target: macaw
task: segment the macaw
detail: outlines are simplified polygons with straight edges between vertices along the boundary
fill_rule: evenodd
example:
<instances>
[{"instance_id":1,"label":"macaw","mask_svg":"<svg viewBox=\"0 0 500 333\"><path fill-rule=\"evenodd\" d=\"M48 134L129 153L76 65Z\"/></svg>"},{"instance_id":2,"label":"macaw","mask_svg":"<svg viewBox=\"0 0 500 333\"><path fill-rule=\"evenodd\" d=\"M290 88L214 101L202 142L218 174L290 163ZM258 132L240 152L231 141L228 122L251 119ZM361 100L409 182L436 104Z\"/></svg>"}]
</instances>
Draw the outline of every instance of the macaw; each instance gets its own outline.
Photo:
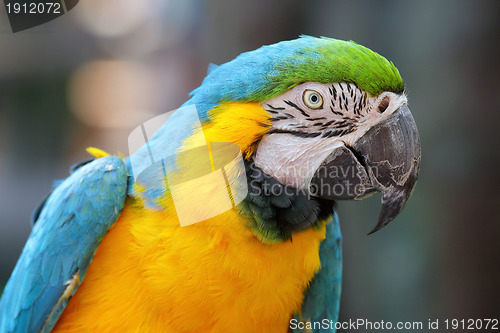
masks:
<instances>
[{"instance_id":1,"label":"macaw","mask_svg":"<svg viewBox=\"0 0 500 333\"><path fill-rule=\"evenodd\" d=\"M397 216L411 195L417 179L420 161L420 142L415 122L408 108L403 81L396 67L382 56L352 41L303 36L247 52L220 66L211 66L200 87L191 92L190 99L150 136L145 144L129 157L113 156L94 148L88 150L95 158L77 165L70 176L59 183L34 216L34 226L0 300L0 332L299 332L304 327L313 332L335 332L335 325L317 326L325 319L331 323L337 322L341 289L341 236L334 200L359 199L381 191L381 212L372 233L385 226ZM235 145L240 158L228 169L216 161L217 143ZM186 181L224 168L225 185L209 181L195 183ZM199 166L205 163L199 153L191 153L198 148L209 153L209 173ZM219 203L221 187L231 193L229 206ZM153 162L151 152L161 152L166 159ZM196 217L198 223L181 224L185 216ZM207 215L205 211L215 208L217 214ZM195 107L195 116L186 110Z\"/></svg>"}]
</instances>

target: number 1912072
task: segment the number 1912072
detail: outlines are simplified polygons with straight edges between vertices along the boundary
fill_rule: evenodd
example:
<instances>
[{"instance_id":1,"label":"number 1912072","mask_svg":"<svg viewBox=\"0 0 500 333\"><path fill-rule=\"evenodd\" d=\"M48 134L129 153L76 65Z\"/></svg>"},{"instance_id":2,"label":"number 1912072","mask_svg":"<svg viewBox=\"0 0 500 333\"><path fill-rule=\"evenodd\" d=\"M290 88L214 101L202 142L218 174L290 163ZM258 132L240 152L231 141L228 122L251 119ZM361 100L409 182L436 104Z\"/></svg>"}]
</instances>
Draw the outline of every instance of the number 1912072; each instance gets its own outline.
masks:
<instances>
[{"instance_id":1,"label":"number 1912072","mask_svg":"<svg viewBox=\"0 0 500 333\"><path fill-rule=\"evenodd\" d=\"M5 4L8 14L14 13L12 14L62 14L61 8L61 4L56 2L26 3L19 3L13 2L15 3L9 3Z\"/></svg>"},{"instance_id":2,"label":"number 1912072","mask_svg":"<svg viewBox=\"0 0 500 333\"><path fill-rule=\"evenodd\" d=\"M447 329L456 330L460 329L461 330L483 330L481 329L488 330L499 330L499 319L467 319L469 320L464 319L458 320L460 319L446 319L444 321Z\"/></svg>"}]
</instances>

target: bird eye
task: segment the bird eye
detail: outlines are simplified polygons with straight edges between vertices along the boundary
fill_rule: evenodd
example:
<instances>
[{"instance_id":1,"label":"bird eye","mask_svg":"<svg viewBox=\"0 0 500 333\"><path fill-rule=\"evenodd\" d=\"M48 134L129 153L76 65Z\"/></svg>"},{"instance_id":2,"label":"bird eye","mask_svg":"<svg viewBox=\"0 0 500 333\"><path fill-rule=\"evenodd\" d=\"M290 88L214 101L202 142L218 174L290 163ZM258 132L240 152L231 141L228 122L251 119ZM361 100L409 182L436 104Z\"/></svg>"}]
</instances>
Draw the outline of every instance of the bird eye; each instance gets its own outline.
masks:
<instances>
[{"instance_id":1,"label":"bird eye","mask_svg":"<svg viewBox=\"0 0 500 333\"><path fill-rule=\"evenodd\" d=\"M321 95L317 92L313 90L305 90L303 96L303 101L306 106L312 109L318 109L322 107L323 105L323 99Z\"/></svg>"}]
</instances>

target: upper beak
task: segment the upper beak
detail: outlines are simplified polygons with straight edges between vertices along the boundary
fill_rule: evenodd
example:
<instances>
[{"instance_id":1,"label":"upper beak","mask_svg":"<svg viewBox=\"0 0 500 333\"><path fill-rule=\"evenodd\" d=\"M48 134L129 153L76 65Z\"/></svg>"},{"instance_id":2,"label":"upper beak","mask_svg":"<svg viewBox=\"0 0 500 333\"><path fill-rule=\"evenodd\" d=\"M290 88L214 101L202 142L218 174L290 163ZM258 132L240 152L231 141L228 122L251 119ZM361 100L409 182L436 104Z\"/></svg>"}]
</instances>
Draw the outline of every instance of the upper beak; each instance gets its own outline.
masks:
<instances>
[{"instance_id":1,"label":"upper beak","mask_svg":"<svg viewBox=\"0 0 500 333\"><path fill-rule=\"evenodd\" d=\"M368 234L374 233L388 224L400 213L411 194L417 180L420 162L420 142L416 124L408 108L405 103L387 119L368 130L352 147L342 146L334 150L322 163L311 180L310 191L312 195L330 199L359 199L377 190L382 193L382 208L376 225Z\"/></svg>"}]
</instances>

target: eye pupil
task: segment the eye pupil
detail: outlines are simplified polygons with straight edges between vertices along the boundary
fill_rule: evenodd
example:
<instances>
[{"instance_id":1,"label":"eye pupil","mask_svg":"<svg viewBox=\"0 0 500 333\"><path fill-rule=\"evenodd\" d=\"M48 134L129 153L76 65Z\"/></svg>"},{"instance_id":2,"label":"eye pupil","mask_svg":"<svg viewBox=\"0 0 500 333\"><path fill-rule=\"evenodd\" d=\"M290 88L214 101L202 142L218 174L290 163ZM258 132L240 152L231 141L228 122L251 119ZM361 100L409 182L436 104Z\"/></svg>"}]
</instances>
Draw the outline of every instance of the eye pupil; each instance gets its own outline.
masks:
<instances>
[{"instance_id":1,"label":"eye pupil","mask_svg":"<svg viewBox=\"0 0 500 333\"><path fill-rule=\"evenodd\" d=\"M316 95L312 95L311 97L311 101L314 103L316 103L318 101L318 97Z\"/></svg>"}]
</instances>

